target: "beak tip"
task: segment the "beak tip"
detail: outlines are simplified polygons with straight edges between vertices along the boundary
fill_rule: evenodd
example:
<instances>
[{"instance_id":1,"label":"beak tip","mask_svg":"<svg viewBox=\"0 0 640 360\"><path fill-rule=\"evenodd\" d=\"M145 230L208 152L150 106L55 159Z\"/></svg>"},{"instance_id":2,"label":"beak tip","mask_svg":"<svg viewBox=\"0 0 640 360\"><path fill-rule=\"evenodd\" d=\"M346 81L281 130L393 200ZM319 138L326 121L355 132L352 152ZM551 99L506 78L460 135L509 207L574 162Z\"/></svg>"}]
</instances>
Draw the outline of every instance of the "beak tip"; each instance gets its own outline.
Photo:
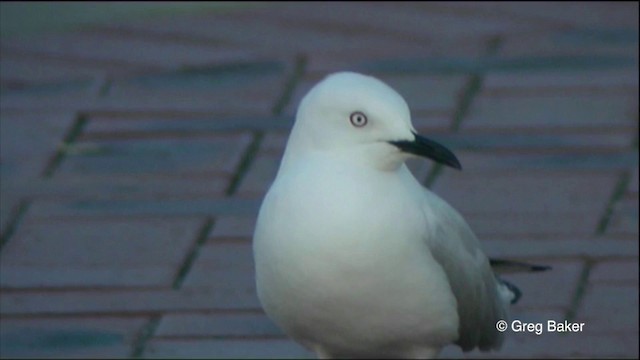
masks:
<instances>
[{"instance_id":1,"label":"beak tip","mask_svg":"<svg viewBox=\"0 0 640 360\"><path fill-rule=\"evenodd\" d=\"M459 171L463 171L461 163L456 159L455 160L452 165L452 167Z\"/></svg>"},{"instance_id":2,"label":"beak tip","mask_svg":"<svg viewBox=\"0 0 640 360\"><path fill-rule=\"evenodd\" d=\"M397 147L400 151L432 159L436 162L441 164L458 170L462 170L462 165L454 154L448 149L442 145L434 141L414 133L415 139L413 140L403 140L389 141L389 143Z\"/></svg>"}]
</instances>

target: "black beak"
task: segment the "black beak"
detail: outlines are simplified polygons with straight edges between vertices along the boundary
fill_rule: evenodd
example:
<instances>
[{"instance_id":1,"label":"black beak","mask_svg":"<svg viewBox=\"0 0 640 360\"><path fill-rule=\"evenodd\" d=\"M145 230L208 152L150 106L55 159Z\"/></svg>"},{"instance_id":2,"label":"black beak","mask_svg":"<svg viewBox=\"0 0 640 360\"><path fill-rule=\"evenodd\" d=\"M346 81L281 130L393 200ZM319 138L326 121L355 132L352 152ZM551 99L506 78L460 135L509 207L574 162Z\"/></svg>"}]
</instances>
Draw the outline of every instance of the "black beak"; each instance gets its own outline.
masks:
<instances>
[{"instance_id":1,"label":"black beak","mask_svg":"<svg viewBox=\"0 0 640 360\"><path fill-rule=\"evenodd\" d=\"M429 158L439 163L461 170L462 168L460 163L454 154L448 149L442 145L432 140L426 138L414 133L415 137L413 141L408 140L390 141L389 143L395 146L404 152Z\"/></svg>"}]
</instances>

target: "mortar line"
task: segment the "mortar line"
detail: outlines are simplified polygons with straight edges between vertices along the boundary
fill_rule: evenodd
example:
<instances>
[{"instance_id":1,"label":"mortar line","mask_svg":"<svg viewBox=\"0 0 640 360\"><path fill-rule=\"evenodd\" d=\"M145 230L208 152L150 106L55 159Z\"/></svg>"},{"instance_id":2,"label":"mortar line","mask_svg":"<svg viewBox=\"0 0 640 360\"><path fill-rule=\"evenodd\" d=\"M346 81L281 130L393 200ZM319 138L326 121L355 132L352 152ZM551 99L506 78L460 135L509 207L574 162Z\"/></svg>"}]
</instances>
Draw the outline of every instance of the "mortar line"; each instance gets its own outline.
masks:
<instances>
[{"instance_id":1,"label":"mortar line","mask_svg":"<svg viewBox=\"0 0 640 360\"><path fill-rule=\"evenodd\" d=\"M471 107L473 101L480 92L483 84L483 79L484 75L480 73L476 73L471 75L456 107L456 110L453 116L452 123L450 129L453 132L458 132Z\"/></svg>"},{"instance_id":2,"label":"mortar line","mask_svg":"<svg viewBox=\"0 0 640 360\"><path fill-rule=\"evenodd\" d=\"M226 196L233 196L237 191L242 181L248 172L259 150L265 135L265 130L256 130L252 132L253 137L252 141L245 151L229 185L225 192ZM299 83L306 69L307 61L307 57L303 54L298 54L294 61L294 68L287 80L285 81L281 95L277 99L270 113L274 116L280 116L290 101L295 89Z\"/></svg>"},{"instance_id":3,"label":"mortar line","mask_svg":"<svg viewBox=\"0 0 640 360\"><path fill-rule=\"evenodd\" d=\"M308 59L305 54L297 54L294 60L294 68L290 76L285 83L283 89L282 93L275 103L272 109L272 114L277 116L282 114L285 108L289 103L294 92L305 72L307 67Z\"/></svg>"},{"instance_id":4,"label":"mortar line","mask_svg":"<svg viewBox=\"0 0 640 360\"><path fill-rule=\"evenodd\" d=\"M183 283L194 264L202 247L206 242L208 238L208 235L212 229L215 223L214 219L211 217L207 217L196 238L196 240L192 247L187 254L178 271L172 284L172 289L179 289Z\"/></svg>"},{"instance_id":5,"label":"mortar line","mask_svg":"<svg viewBox=\"0 0 640 360\"><path fill-rule=\"evenodd\" d=\"M228 197L233 196L239 188L242 181L248 172L258 152L264 137L264 131L260 130L254 130L252 133L252 138L251 142L247 147L243 154L236 170L232 178L229 183L229 185L225 191L225 195Z\"/></svg>"},{"instance_id":6,"label":"mortar line","mask_svg":"<svg viewBox=\"0 0 640 360\"><path fill-rule=\"evenodd\" d=\"M82 113L78 113L73 124L63 139L53 158L50 160L42 174L42 177L46 178L50 178L60 165L64 159L68 150L68 146L72 145L81 134L89 119L88 115ZM99 76L95 81L91 91L99 98L108 96L113 82L108 76L103 74Z\"/></svg>"},{"instance_id":7,"label":"mortar line","mask_svg":"<svg viewBox=\"0 0 640 360\"><path fill-rule=\"evenodd\" d=\"M104 97L108 96L111 90L113 84L113 80L108 77L104 77L100 82L97 88L97 93L98 97Z\"/></svg>"},{"instance_id":8,"label":"mortar line","mask_svg":"<svg viewBox=\"0 0 640 360\"><path fill-rule=\"evenodd\" d=\"M172 284L172 289L176 290L180 288L195 263L201 249L208 239L208 235L213 227L215 222L212 217L207 217L191 249L190 249L180 267ZM134 342L131 357L134 358L140 358L143 354L146 348L148 341L153 338L163 316L163 312L157 315L153 315L149 321L141 331Z\"/></svg>"},{"instance_id":9,"label":"mortar line","mask_svg":"<svg viewBox=\"0 0 640 360\"><path fill-rule=\"evenodd\" d=\"M15 232L22 221L28 209L30 201L26 200L20 200L18 204L14 210L8 222L4 232L0 235L0 252L8 242Z\"/></svg>"},{"instance_id":10,"label":"mortar line","mask_svg":"<svg viewBox=\"0 0 640 360\"><path fill-rule=\"evenodd\" d=\"M481 69L478 71L469 75L471 75L456 107L456 111L454 114L451 127L452 132L458 132L463 122L466 118L476 97L478 96L482 89L483 82L486 75L486 70ZM502 45L503 41L502 36L494 36L486 42L483 58L490 58L496 55Z\"/></svg>"},{"instance_id":11,"label":"mortar line","mask_svg":"<svg viewBox=\"0 0 640 360\"><path fill-rule=\"evenodd\" d=\"M60 165L66 155L67 151L67 147L74 143L78 136L82 133L83 129L88 121L88 117L83 114L78 114L73 124L63 139L56 152L52 159L49 162L42 174L42 177L46 178L50 178Z\"/></svg>"},{"instance_id":12,"label":"mortar line","mask_svg":"<svg viewBox=\"0 0 640 360\"><path fill-rule=\"evenodd\" d=\"M140 331L133 342L131 358L137 359L141 358L144 353L144 351L149 340L152 338L160 323L162 315L153 315L150 319Z\"/></svg>"},{"instance_id":13,"label":"mortar line","mask_svg":"<svg viewBox=\"0 0 640 360\"><path fill-rule=\"evenodd\" d=\"M602 236L606 231L609 225L615 209L616 204L622 199L631 180L631 172L628 170L624 170L620 176L606 205L603 215L601 216L595 231L595 236Z\"/></svg>"},{"instance_id":14,"label":"mortar line","mask_svg":"<svg viewBox=\"0 0 640 360\"><path fill-rule=\"evenodd\" d=\"M474 73L469 73L470 77L457 101L450 128L451 133L455 133L459 132L463 121L465 120L471 108L473 102L481 92L486 70L481 70ZM503 43L502 37L498 35L487 40L483 57L491 57L496 55ZM434 164L423 182L428 189L434 184L436 180L443 172L444 168L442 164Z\"/></svg>"},{"instance_id":15,"label":"mortar line","mask_svg":"<svg viewBox=\"0 0 640 360\"><path fill-rule=\"evenodd\" d=\"M595 260L591 258L586 258L585 263L581 271L575 291L572 297L568 308L565 314L565 320L569 322L573 322L577 314L579 308L586 293L587 288L589 279L592 269L595 264Z\"/></svg>"}]
</instances>

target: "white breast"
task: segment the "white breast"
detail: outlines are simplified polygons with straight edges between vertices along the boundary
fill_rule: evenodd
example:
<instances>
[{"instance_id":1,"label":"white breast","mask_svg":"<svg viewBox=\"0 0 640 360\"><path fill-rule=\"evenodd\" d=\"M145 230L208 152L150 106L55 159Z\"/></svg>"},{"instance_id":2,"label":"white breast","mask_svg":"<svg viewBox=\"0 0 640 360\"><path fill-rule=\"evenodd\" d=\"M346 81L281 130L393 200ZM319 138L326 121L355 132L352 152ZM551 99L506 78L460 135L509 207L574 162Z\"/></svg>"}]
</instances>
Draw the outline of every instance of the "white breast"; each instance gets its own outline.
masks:
<instances>
[{"instance_id":1,"label":"white breast","mask_svg":"<svg viewBox=\"0 0 640 360\"><path fill-rule=\"evenodd\" d=\"M419 199L410 197L411 178L394 173L375 176L374 182L365 169L342 168L330 161L326 167L316 160L312 167L298 166L296 173L280 175L265 199L260 212L254 239L258 294L267 314L291 336L303 342L339 346L346 342L352 350L357 343L368 349L377 342L398 339L439 339L434 333L440 334L445 342L456 338L458 325L456 303L442 269L432 258L423 239L427 231L424 215L419 209ZM330 170L333 176L323 177Z\"/></svg>"}]
</instances>

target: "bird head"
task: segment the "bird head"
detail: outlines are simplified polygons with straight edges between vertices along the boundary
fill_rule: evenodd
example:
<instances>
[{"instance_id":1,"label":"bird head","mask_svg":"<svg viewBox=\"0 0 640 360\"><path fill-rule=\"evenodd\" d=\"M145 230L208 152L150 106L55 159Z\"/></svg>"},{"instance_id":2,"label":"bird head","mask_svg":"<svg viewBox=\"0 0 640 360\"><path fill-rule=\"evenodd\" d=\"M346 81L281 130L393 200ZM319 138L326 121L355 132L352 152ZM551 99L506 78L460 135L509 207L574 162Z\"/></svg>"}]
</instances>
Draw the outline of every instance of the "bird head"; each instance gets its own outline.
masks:
<instances>
[{"instance_id":1,"label":"bird head","mask_svg":"<svg viewBox=\"0 0 640 360\"><path fill-rule=\"evenodd\" d=\"M287 147L287 151L303 154L310 151L319 151L337 153L346 158L366 159L365 163L372 164L381 169L393 169L399 167L408 157L421 156L454 168L461 169L460 163L452 152L442 145L426 137L419 135L412 124L409 107L400 94L383 82L373 77L351 72L339 72L328 76L312 88L305 96L301 102L296 115L296 121Z\"/></svg>"}]
</instances>

